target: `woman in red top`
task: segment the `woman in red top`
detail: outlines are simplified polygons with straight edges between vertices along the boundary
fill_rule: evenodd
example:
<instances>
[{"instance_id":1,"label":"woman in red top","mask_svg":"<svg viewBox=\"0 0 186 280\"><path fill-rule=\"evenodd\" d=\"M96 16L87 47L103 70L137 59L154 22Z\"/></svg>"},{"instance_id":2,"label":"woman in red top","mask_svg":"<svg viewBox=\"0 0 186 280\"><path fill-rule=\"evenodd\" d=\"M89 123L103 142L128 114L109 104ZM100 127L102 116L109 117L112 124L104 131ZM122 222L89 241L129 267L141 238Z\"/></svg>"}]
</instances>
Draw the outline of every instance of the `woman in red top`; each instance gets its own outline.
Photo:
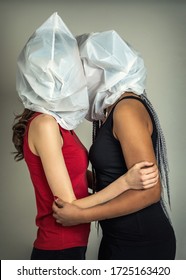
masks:
<instances>
[{"instance_id":1,"label":"woman in red top","mask_svg":"<svg viewBox=\"0 0 186 280\"><path fill-rule=\"evenodd\" d=\"M86 89L86 84L80 59L78 55L78 49L76 41L60 18L55 13L36 31L27 43L20 55L18 61L17 90L25 108L24 113L16 117L16 122L13 127L13 142L17 151L15 155L15 160L25 159L35 191L37 210L36 223L38 230L33 249L31 259L84 259L90 230L90 223L69 227L64 227L58 224L53 217L52 204L56 196L83 208L90 207L109 200L130 188L148 188L153 186L157 180L158 176L157 170L154 166L143 170L140 168L152 165L147 162L135 165L126 175L121 177L101 192L88 196L87 170L88 164L87 151L81 143L73 130L83 119L88 109L88 97Z\"/></svg>"},{"instance_id":2,"label":"woman in red top","mask_svg":"<svg viewBox=\"0 0 186 280\"><path fill-rule=\"evenodd\" d=\"M129 188L143 188L143 182L139 182L143 178L140 174L141 168L149 163L143 163L136 165L130 170L126 176L122 176L115 184L109 186L105 191L97 193L88 197L87 169L88 163L87 151L81 143L75 133L64 129L59 126L54 118L50 115L33 112L26 109L14 126L14 136L13 134L14 143L18 150L15 159L20 160L23 156L27 164L35 192L37 208L36 224L38 228L37 237L35 241L31 259L85 259L85 254L89 236L90 224L82 224L77 226L65 227L58 224L53 217L52 212L52 204L55 196L62 197L64 201L72 202L76 205L83 207L90 207L106 201L121 193ZM155 172L147 175L147 179L144 183L151 182L149 179L157 177ZM23 141L23 145L17 145L18 140ZM22 132L18 134L20 127ZM118 183L118 189L114 190ZM144 175L147 170L143 169ZM150 183L146 187L152 186ZM24 124L27 119L27 125ZM153 184L156 181L152 179Z\"/></svg>"}]
</instances>

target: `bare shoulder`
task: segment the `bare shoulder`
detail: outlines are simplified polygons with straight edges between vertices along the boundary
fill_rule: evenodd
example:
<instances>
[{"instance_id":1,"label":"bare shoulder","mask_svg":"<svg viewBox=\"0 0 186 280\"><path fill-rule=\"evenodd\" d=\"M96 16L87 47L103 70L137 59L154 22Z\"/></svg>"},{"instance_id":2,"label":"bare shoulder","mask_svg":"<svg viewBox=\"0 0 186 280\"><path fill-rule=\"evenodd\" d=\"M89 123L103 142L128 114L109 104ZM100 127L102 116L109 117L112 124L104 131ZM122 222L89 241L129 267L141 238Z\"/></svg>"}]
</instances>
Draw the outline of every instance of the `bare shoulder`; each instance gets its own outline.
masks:
<instances>
[{"instance_id":1,"label":"bare shoulder","mask_svg":"<svg viewBox=\"0 0 186 280\"><path fill-rule=\"evenodd\" d=\"M116 106L114 112L114 119L118 120L119 119L124 117L126 118L130 117L131 118L136 118L134 117L142 118L147 117L147 111L145 107L140 100L134 99L130 98L132 99L124 99L119 102Z\"/></svg>"},{"instance_id":2,"label":"bare shoulder","mask_svg":"<svg viewBox=\"0 0 186 280\"><path fill-rule=\"evenodd\" d=\"M49 132L53 133L55 131L59 131L59 128L56 120L51 115L45 114L41 114L39 115L33 119L33 120L30 127L33 132L40 134L44 132Z\"/></svg>"},{"instance_id":3,"label":"bare shoulder","mask_svg":"<svg viewBox=\"0 0 186 280\"><path fill-rule=\"evenodd\" d=\"M143 104L140 100L134 99L130 98L132 99L124 99L119 102L116 106L113 114L114 126L114 130L121 129L121 127L129 128L133 128L135 127L137 131L138 130L142 128L148 128L149 133L152 134L153 128L152 122L149 114L147 110Z\"/></svg>"},{"instance_id":4,"label":"bare shoulder","mask_svg":"<svg viewBox=\"0 0 186 280\"><path fill-rule=\"evenodd\" d=\"M46 154L50 149L54 150L54 146L55 147L60 149L63 145L63 141L62 137L60 133L59 126L56 120L51 115L45 114L40 114L33 119L30 125L28 139L30 148L34 154L41 156L42 152Z\"/></svg>"},{"instance_id":5,"label":"bare shoulder","mask_svg":"<svg viewBox=\"0 0 186 280\"><path fill-rule=\"evenodd\" d=\"M48 114L41 114L37 116L33 119L32 124L43 125L57 124L57 123L53 116L52 116Z\"/></svg>"}]
</instances>

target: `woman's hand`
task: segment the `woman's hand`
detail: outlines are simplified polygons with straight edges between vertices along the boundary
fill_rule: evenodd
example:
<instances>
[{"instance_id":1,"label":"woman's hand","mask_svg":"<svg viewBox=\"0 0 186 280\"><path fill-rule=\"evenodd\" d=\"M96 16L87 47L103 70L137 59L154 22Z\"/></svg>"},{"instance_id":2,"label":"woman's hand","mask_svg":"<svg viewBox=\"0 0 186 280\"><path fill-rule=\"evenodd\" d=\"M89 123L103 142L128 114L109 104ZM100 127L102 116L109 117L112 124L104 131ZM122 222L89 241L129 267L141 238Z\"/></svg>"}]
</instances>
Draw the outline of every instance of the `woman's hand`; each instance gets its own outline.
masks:
<instances>
[{"instance_id":1,"label":"woman's hand","mask_svg":"<svg viewBox=\"0 0 186 280\"><path fill-rule=\"evenodd\" d=\"M158 181L159 175L158 169L156 165L152 163L148 162L141 162L136 164L131 168L128 171L124 176L127 183L129 187L129 189L133 189L137 190L142 189L147 189L152 187L156 185Z\"/></svg>"},{"instance_id":2,"label":"woman's hand","mask_svg":"<svg viewBox=\"0 0 186 280\"><path fill-rule=\"evenodd\" d=\"M84 223L83 216L83 209L79 208L79 207L69 203L65 202L64 203L60 198L56 199L52 206L53 212L53 216L56 220L56 222L63 225L64 226L71 226L76 225L82 223Z\"/></svg>"}]
</instances>

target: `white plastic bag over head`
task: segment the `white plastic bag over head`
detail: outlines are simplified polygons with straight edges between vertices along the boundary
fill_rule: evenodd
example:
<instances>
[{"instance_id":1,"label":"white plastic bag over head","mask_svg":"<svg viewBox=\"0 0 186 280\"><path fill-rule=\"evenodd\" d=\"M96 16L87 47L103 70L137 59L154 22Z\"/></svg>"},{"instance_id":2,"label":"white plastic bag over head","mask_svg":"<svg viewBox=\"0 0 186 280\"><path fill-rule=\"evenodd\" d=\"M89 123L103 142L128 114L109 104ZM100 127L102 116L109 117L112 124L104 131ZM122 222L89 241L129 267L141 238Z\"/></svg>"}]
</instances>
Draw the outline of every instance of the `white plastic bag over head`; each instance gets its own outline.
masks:
<instances>
[{"instance_id":1,"label":"white plastic bag over head","mask_svg":"<svg viewBox=\"0 0 186 280\"><path fill-rule=\"evenodd\" d=\"M85 75L87 80L90 107L86 118L91 121L104 119L104 109L115 103L122 94L127 91L135 93L139 95L144 93L146 77L146 69L143 60L138 52L137 52L114 31L112 30L98 33L84 34L76 37L79 46L80 54L84 68Z\"/></svg>"},{"instance_id":2,"label":"white plastic bag over head","mask_svg":"<svg viewBox=\"0 0 186 280\"><path fill-rule=\"evenodd\" d=\"M79 123L83 120L87 112L89 105L86 82L80 57L77 42L75 38L64 23L57 13L54 13L49 19L40 26L30 38L23 49L18 58L17 65L17 69L16 88L25 108L38 112L41 112L51 114L64 129L70 130L76 128Z\"/></svg>"}]
</instances>

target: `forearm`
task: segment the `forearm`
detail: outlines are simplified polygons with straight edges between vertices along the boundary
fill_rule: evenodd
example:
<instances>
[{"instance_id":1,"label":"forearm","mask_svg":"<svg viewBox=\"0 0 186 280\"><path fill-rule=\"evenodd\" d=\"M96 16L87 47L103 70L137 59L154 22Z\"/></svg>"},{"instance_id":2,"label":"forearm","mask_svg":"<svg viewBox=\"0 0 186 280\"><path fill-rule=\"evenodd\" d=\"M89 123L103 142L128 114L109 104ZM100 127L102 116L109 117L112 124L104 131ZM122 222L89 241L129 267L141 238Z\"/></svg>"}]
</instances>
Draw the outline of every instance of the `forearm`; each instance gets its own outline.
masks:
<instances>
[{"instance_id":1,"label":"forearm","mask_svg":"<svg viewBox=\"0 0 186 280\"><path fill-rule=\"evenodd\" d=\"M139 191L134 190L130 190L124 193L112 200L104 204L100 205L87 209L83 209L82 214L82 223L85 222L90 222L92 221L108 219L125 215L131 214L151 205L152 204L157 202L160 198L160 191L157 187L152 189Z\"/></svg>"},{"instance_id":2,"label":"forearm","mask_svg":"<svg viewBox=\"0 0 186 280\"><path fill-rule=\"evenodd\" d=\"M134 164L128 171L128 172L121 176L102 190L86 198L74 201L73 204L82 208L87 208L110 201L110 200L115 198L122 193L130 189L139 189L137 190L150 188L155 186L158 181L158 171L157 166L151 163L147 162L141 162Z\"/></svg>"},{"instance_id":3,"label":"forearm","mask_svg":"<svg viewBox=\"0 0 186 280\"><path fill-rule=\"evenodd\" d=\"M121 194L129 189L129 185L127 184L126 177L127 176L123 175L120 177L112 183L107 186L107 187L100 191L85 198L80 199L73 201L73 204L79 207L84 208L89 208L99 204L102 204L109 201L114 198Z\"/></svg>"}]
</instances>

